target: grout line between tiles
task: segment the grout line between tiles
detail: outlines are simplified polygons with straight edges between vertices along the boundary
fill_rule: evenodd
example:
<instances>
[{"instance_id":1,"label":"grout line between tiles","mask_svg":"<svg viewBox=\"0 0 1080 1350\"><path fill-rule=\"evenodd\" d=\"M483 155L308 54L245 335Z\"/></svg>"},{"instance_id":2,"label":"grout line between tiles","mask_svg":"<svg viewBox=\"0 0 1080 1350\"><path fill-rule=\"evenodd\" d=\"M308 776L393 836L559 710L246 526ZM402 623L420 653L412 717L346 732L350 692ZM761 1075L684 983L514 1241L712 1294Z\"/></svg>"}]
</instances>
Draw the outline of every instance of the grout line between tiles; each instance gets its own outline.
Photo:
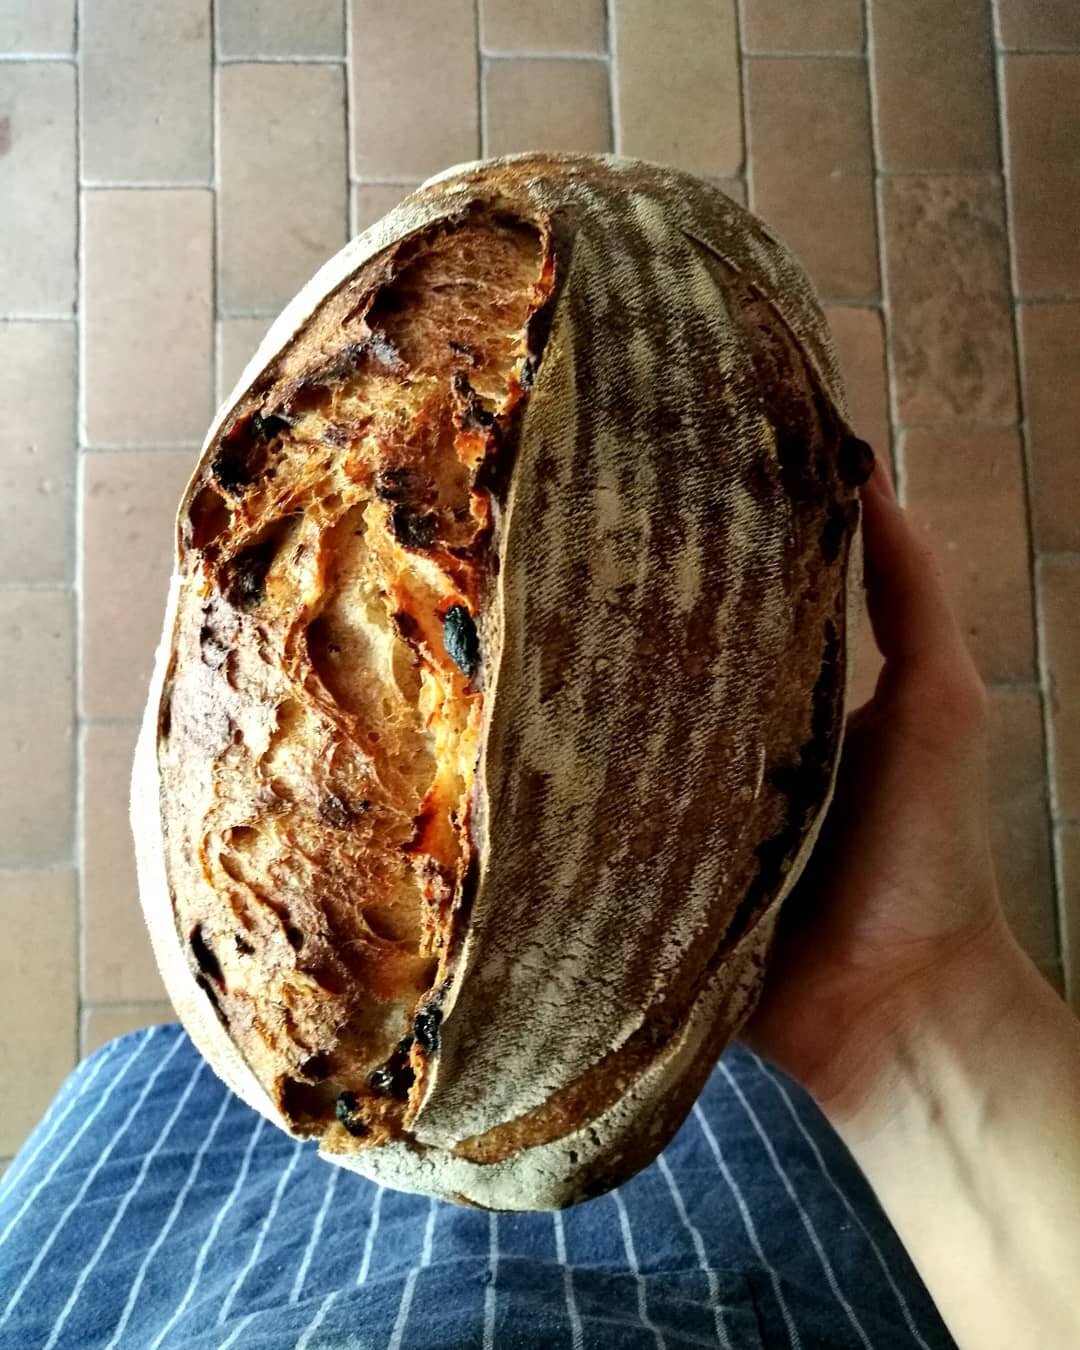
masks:
<instances>
[{"instance_id":1,"label":"grout line between tiles","mask_svg":"<svg viewBox=\"0 0 1080 1350\"><path fill-rule=\"evenodd\" d=\"M485 57L481 47L481 24L479 6L479 0L473 0L476 62L477 77L476 82L476 90L478 129L478 156L481 160L486 157L488 140L486 103L485 96Z\"/></svg>"},{"instance_id":2,"label":"grout line between tiles","mask_svg":"<svg viewBox=\"0 0 1080 1350\"><path fill-rule=\"evenodd\" d=\"M126 192L147 190L160 191L205 190L212 188L213 183L203 180L115 180L88 182L80 179L78 186L84 191L92 192L122 190Z\"/></svg>"},{"instance_id":3,"label":"grout line between tiles","mask_svg":"<svg viewBox=\"0 0 1080 1350\"><path fill-rule=\"evenodd\" d=\"M343 7L345 66L344 92L346 133L346 174L347 178L346 203L348 238L352 239L356 233L356 214L353 169L353 151L355 131L352 97L353 39L352 5L346 1Z\"/></svg>"},{"instance_id":4,"label":"grout line between tiles","mask_svg":"<svg viewBox=\"0 0 1080 1350\"><path fill-rule=\"evenodd\" d=\"M76 57L74 53L26 53L0 52L0 63L6 64L29 63L43 63L76 64Z\"/></svg>"},{"instance_id":5,"label":"grout line between tiles","mask_svg":"<svg viewBox=\"0 0 1080 1350\"><path fill-rule=\"evenodd\" d=\"M413 190L421 180L415 179L367 177L359 177L351 176L349 182L351 187L379 187L384 186L401 187Z\"/></svg>"},{"instance_id":6,"label":"grout line between tiles","mask_svg":"<svg viewBox=\"0 0 1080 1350\"><path fill-rule=\"evenodd\" d=\"M619 103L619 76L616 55L616 26L614 10L614 0L604 0L604 11L607 55L609 66L609 113L612 131L611 143L614 155L623 155L621 128L618 115Z\"/></svg>"},{"instance_id":7,"label":"grout line between tiles","mask_svg":"<svg viewBox=\"0 0 1080 1350\"><path fill-rule=\"evenodd\" d=\"M746 60L860 60L864 58L864 52L852 49L844 50L804 51L765 51L742 48L742 54Z\"/></svg>"},{"instance_id":8,"label":"grout line between tiles","mask_svg":"<svg viewBox=\"0 0 1080 1350\"><path fill-rule=\"evenodd\" d=\"M733 0L734 33L737 68L741 149L740 176L744 177L747 203L750 207L752 186L750 166L750 130L747 112L747 94L746 90L747 70L747 58L742 41L742 6L739 0Z\"/></svg>"},{"instance_id":9,"label":"grout line between tiles","mask_svg":"<svg viewBox=\"0 0 1080 1350\"><path fill-rule=\"evenodd\" d=\"M604 62L608 59L606 52L544 51L490 50L478 45L478 55L488 60L500 61L505 60L545 61L556 60L566 60L592 62ZM479 24L479 14L476 20Z\"/></svg>"},{"instance_id":10,"label":"grout line between tiles","mask_svg":"<svg viewBox=\"0 0 1080 1350\"><path fill-rule=\"evenodd\" d=\"M71 312L65 313L37 313L33 314L15 313L0 314L0 323L50 323L71 322L77 317L74 307Z\"/></svg>"},{"instance_id":11,"label":"grout line between tiles","mask_svg":"<svg viewBox=\"0 0 1080 1350\"><path fill-rule=\"evenodd\" d=\"M218 59L219 41L219 16L217 0L211 0L211 31L210 112L211 190L213 195L211 205L211 322L213 326L212 346L214 407L217 407L224 392L224 383L222 376L223 330L219 316L220 306L219 260L221 151L220 144L220 64Z\"/></svg>"},{"instance_id":12,"label":"grout line between tiles","mask_svg":"<svg viewBox=\"0 0 1080 1350\"><path fill-rule=\"evenodd\" d=\"M32 872L63 873L75 870L71 860L59 860L52 859L47 861L20 863L0 863L0 874L5 876Z\"/></svg>"},{"instance_id":13,"label":"grout line between tiles","mask_svg":"<svg viewBox=\"0 0 1080 1350\"><path fill-rule=\"evenodd\" d=\"M84 158L84 132L81 103L83 94L81 59L75 60L75 73L76 252L76 422L75 433L76 457L74 484L73 574L74 678L72 683L74 739L72 771L74 775L74 814L72 847L75 873L76 967L73 973L75 992L74 1061L80 1062L82 1045L81 1031L84 983L83 973L87 946L86 927L83 843L85 831L85 745L80 719L82 704L85 636L83 631L84 595L84 538L85 460L80 452L86 440L86 199L81 187ZM76 0L74 15L74 50L79 59L83 30L83 0Z\"/></svg>"},{"instance_id":14,"label":"grout line between tiles","mask_svg":"<svg viewBox=\"0 0 1080 1350\"><path fill-rule=\"evenodd\" d=\"M137 452L153 455L159 452L176 450L199 449L201 442L194 441L175 441L155 440L149 443L145 440L132 442L98 443L91 443L81 440L79 447L80 456L95 454L128 453Z\"/></svg>"},{"instance_id":15,"label":"grout line between tiles","mask_svg":"<svg viewBox=\"0 0 1080 1350\"><path fill-rule=\"evenodd\" d=\"M334 65L344 66L346 60L345 56L315 55L286 55L217 56L214 60L216 66L272 64L293 65L311 64Z\"/></svg>"},{"instance_id":16,"label":"grout line between tiles","mask_svg":"<svg viewBox=\"0 0 1080 1350\"><path fill-rule=\"evenodd\" d=\"M74 583L61 581L56 582L5 580L0 580L0 592L19 592L24 591L50 593L74 591Z\"/></svg>"}]
</instances>

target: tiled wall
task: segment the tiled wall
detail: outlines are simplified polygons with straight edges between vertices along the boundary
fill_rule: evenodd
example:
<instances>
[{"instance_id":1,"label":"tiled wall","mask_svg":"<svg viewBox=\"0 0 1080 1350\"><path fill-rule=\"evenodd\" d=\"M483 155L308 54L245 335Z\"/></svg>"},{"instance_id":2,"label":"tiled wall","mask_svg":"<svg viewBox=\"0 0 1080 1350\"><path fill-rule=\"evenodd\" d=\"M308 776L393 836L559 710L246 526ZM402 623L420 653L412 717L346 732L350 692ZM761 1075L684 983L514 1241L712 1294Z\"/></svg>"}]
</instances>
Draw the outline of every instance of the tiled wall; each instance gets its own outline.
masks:
<instances>
[{"instance_id":1,"label":"tiled wall","mask_svg":"<svg viewBox=\"0 0 1080 1350\"><path fill-rule=\"evenodd\" d=\"M1080 1007L1080 168L1080 3L1058 0L746 0L393 0L168 0L0 0L0 817L0 1157L12 1153L78 1055L116 1033L169 1015L138 912L125 810L128 767L163 602L173 510L211 414L275 313L321 262L426 174L475 155L541 147L625 152L674 163L719 181L771 221L810 267L828 309L860 428L896 464L901 490L937 548L994 703L993 828L1003 892L1016 930L1049 979Z\"/></svg>"}]
</instances>

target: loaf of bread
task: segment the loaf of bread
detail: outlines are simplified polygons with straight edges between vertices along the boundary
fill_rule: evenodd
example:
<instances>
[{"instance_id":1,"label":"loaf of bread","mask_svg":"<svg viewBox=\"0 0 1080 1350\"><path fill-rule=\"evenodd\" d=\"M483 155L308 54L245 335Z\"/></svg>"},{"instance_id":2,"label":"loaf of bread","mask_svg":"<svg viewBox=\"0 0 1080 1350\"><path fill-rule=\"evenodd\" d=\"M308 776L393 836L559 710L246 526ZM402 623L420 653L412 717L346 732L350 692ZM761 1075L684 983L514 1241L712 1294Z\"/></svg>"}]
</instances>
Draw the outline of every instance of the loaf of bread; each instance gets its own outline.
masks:
<instances>
[{"instance_id":1,"label":"loaf of bread","mask_svg":"<svg viewBox=\"0 0 1080 1350\"><path fill-rule=\"evenodd\" d=\"M723 1049L755 1005L779 908L805 860L830 797L842 732L853 606L858 602L858 493L872 456L851 431L823 315L802 270L762 224L710 184L655 165L612 156L523 155L455 167L427 183L330 261L279 317L216 418L180 507L175 575L134 771L132 812L142 901L161 972L181 1020L216 1071L246 1101L292 1135L317 1139L323 1156L393 1187L502 1210L557 1208L603 1192L651 1161L679 1126Z\"/></svg>"}]
</instances>

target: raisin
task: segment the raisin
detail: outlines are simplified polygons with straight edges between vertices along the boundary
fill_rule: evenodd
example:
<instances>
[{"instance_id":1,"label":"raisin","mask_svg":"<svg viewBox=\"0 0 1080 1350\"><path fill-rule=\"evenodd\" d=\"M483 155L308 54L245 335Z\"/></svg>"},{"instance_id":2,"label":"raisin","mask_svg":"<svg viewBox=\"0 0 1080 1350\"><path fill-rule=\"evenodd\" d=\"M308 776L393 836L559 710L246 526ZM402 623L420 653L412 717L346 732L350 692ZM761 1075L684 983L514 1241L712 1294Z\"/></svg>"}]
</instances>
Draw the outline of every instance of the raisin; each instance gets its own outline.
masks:
<instances>
[{"instance_id":1,"label":"raisin","mask_svg":"<svg viewBox=\"0 0 1080 1350\"><path fill-rule=\"evenodd\" d=\"M345 1091L338 1096L335 1106L335 1112L336 1118L353 1137L364 1137L370 1133L370 1127L358 1116L358 1102L356 1097L353 1093Z\"/></svg>"},{"instance_id":2,"label":"raisin","mask_svg":"<svg viewBox=\"0 0 1080 1350\"><path fill-rule=\"evenodd\" d=\"M199 968L203 973L219 983L223 983L223 975L219 962L212 949L204 938L201 924L196 924L189 936L189 943L192 953Z\"/></svg>"},{"instance_id":3,"label":"raisin","mask_svg":"<svg viewBox=\"0 0 1080 1350\"><path fill-rule=\"evenodd\" d=\"M230 602L239 608L250 609L263 598L266 577L274 557L275 547L274 540L264 544L254 545L240 552L231 565L226 586L226 595Z\"/></svg>"},{"instance_id":4,"label":"raisin","mask_svg":"<svg viewBox=\"0 0 1080 1350\"><path fill-rule=\"evenodd\" d=\"M357 813L347 801L333 793L327 793L320 800L318 808L319 817L326 823L334 828L345 829L351 826Z\"/></svg>"},{"instance_id":5,"label":"raisin","mask_svg":"<svg viewBox=\"0 0 1080 1350\"><path fill-rule=\"evenodd\" d=\"M452 605L443 616L443 635L446 652L466 677L471 677L475 672L479 657L479 643L474 621L468 609L462 605Z\"/></svg>"},{"instance_id":6,"label":"raisin","mask_svg":"<svg viewBox=\"0 0 1080 1350\"><path fill-rule=\"evenodd\" d=\"M422 549L430 547L434 538L437 521L433 513L418 514L414 509L405 505L399 505L394 507L391 513L391 527L397 540L407 547Z\"/></svg>"},{"instance_id":7,"label":"raisin","mask_svg":"<svg viewBox=\"0 0 1080 1350\"><path fill-rule=\"evenodd\" d=\"M849 486L859 486L868 480L874 464L875 457L872 449L866 441L856 436L845 436L841 442L837 454L837 468L842 482Z\"/></svg>"},{"instance_id":8,"label":"raisin","mask_svg":"<svg viewBox=\"0 0 1080 1350\"><path fill-rule=\"evenodd\" d=\"M409 1091L414 1081L414 1073L408 1060L413 1038L407 1037L400 1041L396 1050L381 1067L373 1071L369 1076L369 1084L377 1094L391 1096L402 1101L407 1101Z\"/></svg>"},{"instance_id":9,"label":"raisin","mask_svg":"<svg viewBox=\"0 0 1080 1350\"><path fill-rule=\"evenodd\" d=\"M413 1031L416 1043L424 1050L432 1054L437 1053L439 1044L439 1030L443 1014L440 1008L433 1005L427 1005L416 1013L413 1024Z\"/></svg>"}]
</instances>

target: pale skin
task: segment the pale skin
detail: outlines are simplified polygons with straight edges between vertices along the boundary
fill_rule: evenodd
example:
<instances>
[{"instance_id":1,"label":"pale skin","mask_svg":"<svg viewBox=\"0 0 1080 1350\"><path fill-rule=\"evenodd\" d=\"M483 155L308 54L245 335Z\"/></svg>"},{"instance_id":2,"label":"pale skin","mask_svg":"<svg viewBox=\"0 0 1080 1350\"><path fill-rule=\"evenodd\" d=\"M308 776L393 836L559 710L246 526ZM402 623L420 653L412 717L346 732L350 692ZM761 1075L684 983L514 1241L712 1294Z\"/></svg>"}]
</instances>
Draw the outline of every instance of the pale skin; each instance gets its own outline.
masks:
<instances>
[{"instance_id":1,"label":"pale skin","mask_svg":"<svg viewBox=\"0 0 1080 1350\"><path fill-rule=\"evenodd\" d=\"M961 1350L1057 1350L1080 1345L1080 1024L1018 945L1004 919L988 842L988 698L948 602L936 563L907 520L879 461L863 493L868 607L884 665L873 699L850 717L835 798L810 865L785 906L763 997L742 1038L804 1085L841 1136L874 1188Z\"/></svg>"}]
</instances>

